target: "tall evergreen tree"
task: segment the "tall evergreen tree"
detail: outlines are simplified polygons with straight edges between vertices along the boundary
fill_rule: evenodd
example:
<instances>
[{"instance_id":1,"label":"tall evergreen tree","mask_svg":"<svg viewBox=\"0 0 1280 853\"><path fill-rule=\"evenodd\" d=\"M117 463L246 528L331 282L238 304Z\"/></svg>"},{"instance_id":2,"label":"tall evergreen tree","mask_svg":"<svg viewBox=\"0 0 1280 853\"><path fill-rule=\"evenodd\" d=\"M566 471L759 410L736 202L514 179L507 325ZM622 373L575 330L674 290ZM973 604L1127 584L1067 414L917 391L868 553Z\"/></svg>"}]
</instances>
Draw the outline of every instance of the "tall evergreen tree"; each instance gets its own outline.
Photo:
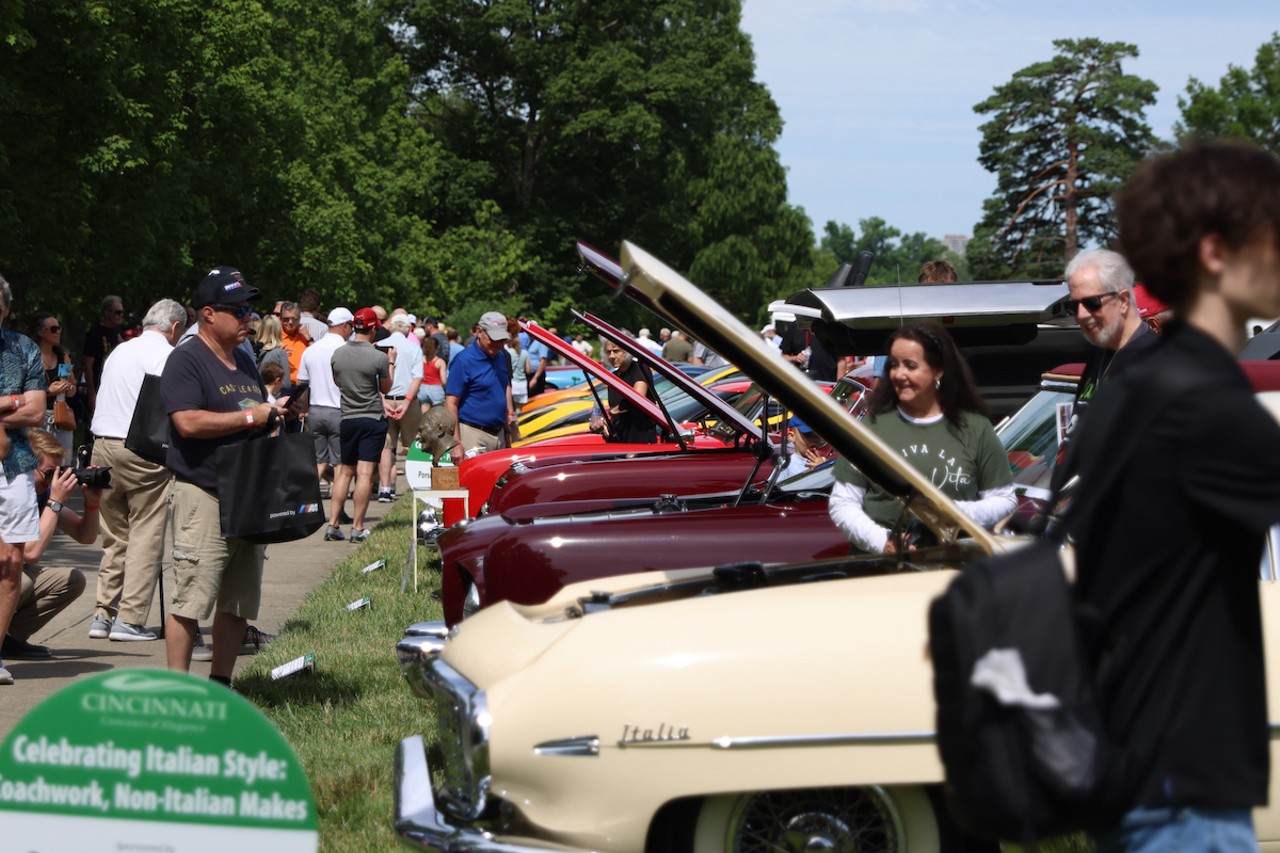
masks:
<instances>
[{"instance_id":1,"label":"tall evergreen tree","mask_svg":"<svg viewBox=\"0 0 1280 853\"><path fill-rule=\"evenodd\" d=\"M975 278L1042 277L1057 275L1083 244L1108 242L1113 235L1110 196L1156 141L1144 117L1144 109L1155 101L1156 84L1123 71L1122 62L1139 54L1135 45L1089 38L1054 40L1055 56L1017 71L1009 82L998 86L992 96L973 107L978 114L992 116L982 127L979 162L997 177L996 193L984 203L984 214L969 245L969 260Z\"/></svg>"}]
</instances>

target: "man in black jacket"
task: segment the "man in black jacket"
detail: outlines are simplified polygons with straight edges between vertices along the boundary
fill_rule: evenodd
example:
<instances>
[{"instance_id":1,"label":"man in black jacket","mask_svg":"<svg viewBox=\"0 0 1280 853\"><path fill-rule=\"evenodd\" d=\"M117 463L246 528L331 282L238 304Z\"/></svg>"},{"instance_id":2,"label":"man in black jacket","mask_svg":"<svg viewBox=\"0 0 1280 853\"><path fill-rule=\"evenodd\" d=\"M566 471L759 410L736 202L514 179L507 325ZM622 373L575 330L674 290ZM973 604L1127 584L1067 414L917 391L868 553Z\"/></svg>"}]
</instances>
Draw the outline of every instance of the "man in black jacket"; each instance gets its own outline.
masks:
<instances>
[{"instance_id":1,"label":"man in black jacket","mask_svg":"<svg viewBox=\"0 0 1280 853\"><path fill-rule=\"evenodd\" d=\"M1126 257L1151 294L1173 307L1177 318L1141 360L1104 384L1075 437L1084 459L1105 458L1125 445L1126 426L1099 434L1103 412L1117 406L1128 422L1151 422L1134 451L1123 455L1115 485L1071 525L1078 562L1077 597L1097 616L1095 662L1105 724L1126 755L1123 773L1129 812L1098 840L1098 850L1256 850L1250 809L1267 802L1269 739L1258 570L1266 530L1280 518L1280 425L1259 405L1236 359L1250 316L1280 316L1280 158L1242 143L1208 143L1191 146L1145 163L1116 198L1120 241ZM1196 389L1171 400L1146 391L1169 371L1196 374Z\"/></svg>"}]
</instances>

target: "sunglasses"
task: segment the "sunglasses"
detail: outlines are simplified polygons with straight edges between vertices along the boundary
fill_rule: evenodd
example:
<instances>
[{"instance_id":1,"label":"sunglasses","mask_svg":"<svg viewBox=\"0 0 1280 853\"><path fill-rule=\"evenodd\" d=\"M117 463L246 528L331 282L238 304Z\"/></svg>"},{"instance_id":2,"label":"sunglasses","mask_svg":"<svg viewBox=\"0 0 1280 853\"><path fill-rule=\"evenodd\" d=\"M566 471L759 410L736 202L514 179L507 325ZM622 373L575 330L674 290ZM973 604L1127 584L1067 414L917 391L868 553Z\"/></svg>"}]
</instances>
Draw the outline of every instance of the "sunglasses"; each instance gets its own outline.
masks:
<instances>
[{"instance_id":1,"label":"sunglasses","mask_svg":"<svg viewBox=\"0 0 1280 853\"><path fill-rule=\"evenodd\" d=\"M59 334L61 331L61 325L50 325L45 328L45 331L56 334Z\"/></svg>"},{"instance_id":2,"label":"sunglasses","mask_svg":"<svg viewBox=\"0 0 1280 853\"><path fill-rule=\"evenodd\" d=\"M210 306L216 311L233 314L237 319L242 320L249 316L253 309L248 305L234 305L215 304Z\"/></svg>"},{"instance_id":3,"label":"sunglasses","mask_svg":"<svg viewBox=\"0 0 1280 853\"><path fill-rule=\"evenodd\" d=\"M106 313L115 316L123 316L125 312L123 309L114 309Z\"/></svg>"},{"instance_id":4,"label":"sunglasses","mask_svg":"<svg viewBox=\"0 0 1280 853\"><path fill-rule=\"evenodd\" d=\"M52 477L56 469L55 467L48 467L46 468L41 468L35 469L33 473L44 479L48 479Z\"/></svg>"},{"instance_id":5,"label":"sunglasses","mask_svg":"<svg viewBox=\"0 0 1280 853\"><path fill-rule=\"evenodd\" d=\"M1109 292L1085 297L1079 299L1067 299L1064 304L1068 312L1075 315L1081 305L1091 314L1100 311L1105 300L1110 297L1116 297L1122 295L1120 292Z\"/></svg>"},{"instance_id":6,"label":"sunglasses","mask_svg":"<svg viewBox=\"0 0 1280 853\"><path fill-rule=\"evenodd\" d=\"M280 317L280 322L283 324L291 324L300 322L300 317L284 317Z\"/></svg>"}]
</instances>

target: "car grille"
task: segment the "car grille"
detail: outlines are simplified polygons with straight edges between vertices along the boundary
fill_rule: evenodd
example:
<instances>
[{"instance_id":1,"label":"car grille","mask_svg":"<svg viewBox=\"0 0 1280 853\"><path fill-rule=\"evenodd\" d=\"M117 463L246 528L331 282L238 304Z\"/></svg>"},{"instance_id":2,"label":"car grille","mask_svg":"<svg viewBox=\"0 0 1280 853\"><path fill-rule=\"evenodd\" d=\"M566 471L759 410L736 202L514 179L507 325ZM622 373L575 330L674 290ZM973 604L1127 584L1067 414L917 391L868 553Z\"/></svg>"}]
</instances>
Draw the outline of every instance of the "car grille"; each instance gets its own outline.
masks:
<instances>
[{"instance_id":1,"label":"car grille","mask_svg":"<svg viewBox=\"0 0 1280 853\"><path fill-rule=\"evenodd\" d=\"M440 658L424 663L422 670L423 683L435 706L441 758L439 784L435 791L436 798L443 808L455 816L469 820L478 819L485 809L490 781L488 757L489 715L484 693Z\"/></svg>"}]
</instances>

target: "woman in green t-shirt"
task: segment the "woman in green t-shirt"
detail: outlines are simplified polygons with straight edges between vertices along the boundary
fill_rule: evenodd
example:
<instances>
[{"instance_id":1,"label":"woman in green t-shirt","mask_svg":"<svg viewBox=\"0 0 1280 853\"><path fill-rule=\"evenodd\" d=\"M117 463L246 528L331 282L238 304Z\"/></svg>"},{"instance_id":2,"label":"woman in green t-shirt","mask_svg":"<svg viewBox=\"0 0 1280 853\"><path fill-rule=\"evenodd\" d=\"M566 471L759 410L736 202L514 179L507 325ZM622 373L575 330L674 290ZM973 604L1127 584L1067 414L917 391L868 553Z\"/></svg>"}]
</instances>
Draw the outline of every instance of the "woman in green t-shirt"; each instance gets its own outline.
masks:
<instances>
[{"instance_id":1,"label":"woman in green t-shirt","mask_svg":"<svg viewBox=\"0 0 1280 853\"><path fill-rule=\"evenodd\" d=\"M977 390L968 367L948 333L934 322L910 322L890 335L885 372L872 392L864 424L902 454L910 464L958 504L962 511L984 526L992 526L1017 508L1007 457L987 417L988 409ZM872 484L863 474L841 459L835 467L836 482L830 498L830 518L858 549L867 552L895 552L898 544L889 535L901 511L901 503Z\"/></svg>"}]
</instances>

